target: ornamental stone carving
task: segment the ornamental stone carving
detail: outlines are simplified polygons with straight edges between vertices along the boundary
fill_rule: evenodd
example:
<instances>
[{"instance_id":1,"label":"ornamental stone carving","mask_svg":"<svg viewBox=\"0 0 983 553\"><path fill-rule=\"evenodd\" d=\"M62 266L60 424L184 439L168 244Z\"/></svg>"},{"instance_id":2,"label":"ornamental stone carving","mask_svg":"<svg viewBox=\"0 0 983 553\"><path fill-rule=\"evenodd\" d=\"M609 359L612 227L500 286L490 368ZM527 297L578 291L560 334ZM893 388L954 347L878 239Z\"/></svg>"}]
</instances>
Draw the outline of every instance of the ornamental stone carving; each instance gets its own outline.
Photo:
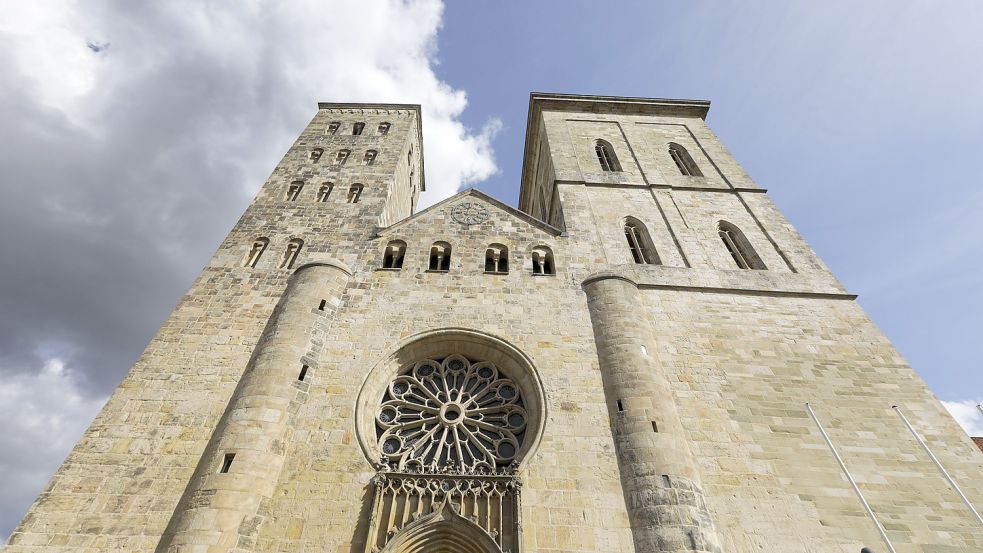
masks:
<instances>
[{"instance_id":1,"label":"ornamental stone carving","mask_svg":"<svg viewBox=\"0 0 983 553\"><path fill-rule=\"evenodd\" d=\"M497 473L505 471L514 461L524 438L528 418L519 387L490 362L472 362L460 355L453 355L440 360L422 360L405 370L390 382L376 415L376 428L380 458L384 464L399 470L435 472L452 471Z\"/></svg>"},{"instance_id":2,"label":"ornamental stone carving","mask_svg":"<svg viewBox=\"0 0 983 553\"><path fill-rule=\"evenodd\" d=\"M453 207L451 213L452 219L457 222L467 225L472 225L479 224L485 221L489 218L488 210L483 206L478 203L472 202L462 202Z\"/></svg>"}]
</instances>

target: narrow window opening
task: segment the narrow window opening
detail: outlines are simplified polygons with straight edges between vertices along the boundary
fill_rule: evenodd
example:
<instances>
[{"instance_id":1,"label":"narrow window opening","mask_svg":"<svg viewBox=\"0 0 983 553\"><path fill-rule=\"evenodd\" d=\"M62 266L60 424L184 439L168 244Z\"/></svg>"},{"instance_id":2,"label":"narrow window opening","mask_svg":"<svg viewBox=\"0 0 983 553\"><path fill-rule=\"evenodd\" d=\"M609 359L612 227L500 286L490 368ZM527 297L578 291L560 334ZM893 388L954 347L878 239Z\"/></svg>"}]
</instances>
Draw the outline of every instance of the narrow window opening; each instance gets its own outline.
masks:
<instances>
[{"instance_id":1,"label":"narrow window opening","mask_svg":"<svg viewBox=\"0 0 983 553\"><path fill-rule=\"evenodd\" d=\"M319 304L318 309L318 310L323 311L325 310L326 304L326 300L322 299Z\"/></svg>"},{"instance_id":2,"label":"narrow window opening","mask_svg":"<svg viewBox=\"0 0 983 553\"><path fill-rule=\"evenodd\" d=\"M235 455L234 453L227 453L225 455L219 472L225 474L223 473L228 473L232 465Z\"/></svg>"},{"instance_id":3,"label":"narrow window opening","mask_svg":"<svg viewBox=\"0 0 983 553\"><path fill-rule=\"evenodd\" d=\"M288 269L292 268L303 245L303 241L299 239L293 239L289 241L280 264L279 268L284 269Z\"/></svg>"},{"instance_id":4,"label":"narrow window opening","mask_svg":"<svg viewBox=\"0 0 983 553\"><path fill-rule=\"evenodd\" d=\"M642 354L646 356L648 355L648 351L645 345L641 345L640 347Z\"/></svg>"},{"instance_id":5,"label":"narrow window opening","mask_svg":"<svg viewBox=\"0 0 983 553\"><path fill-rule=\"evenodd\" d=\"M374 165L378 152L375 150L369 150L365 152L363 159L363 164L367 166Z\"/></svg>"},{"instance_id":6,"label":"narrow window opening","mask_svg":"<svg viewBox=\"0 0 983 553\"><path fill-rule=\"evenodd\" d=\"M354 136L361 135L364 129L365 123L363 122L358 122L353 125L352 135Z\"/></svg>"},{"instance_id":7,"label":"narrow window opening","mask_svg":"<svg viewBox=\"0 0 983 553\"><path fill-rule=\"evenodd\" d=\"M356 183L351 186L348 193L347 199L348 203L358 203L361 194L363 189L363 185Z\"/></svg>"},{"instance_id":8,"label":"narrow window opening","mask_svg":"<svg viewBox=\"0 0 983 553\"><path fill-rule=\"evenodd\" d=\"M346 162L350 154L350 150L346 149L342 149L337 153L334 164L337 165L344 165Z\"/></svg>"},{"instance_id":9,"label":"narrow window opening","mask_svg":"<svg viewBox=\"0 0 983 553\"><path fill-rule=\"evenodd\" d=\"M332 122L327 126L326 133L327 134L335 134L338 130L340 127L340 122L334 121L336 122Z\"/></svg>"},{"instance_id":10,"label":"narrow window opening","mask_svg":"<svg viewBox=\"0 0 983 553\"><path fill-rule=\"evenodd\" d=\"M553 255L551 249L546 246L538 246L533 249L531 254L532 260L532 275L554 275L555 271L553 259Z\"/></svg>"},{"instance_id":11,"label":"narrow window opening","mask_svg":"<svg viewBox=\"0 0 983 553\"><path fill-rule=\"evenodd\" d=\"M293 201L297 200L302 189L304 185L303 181L294 181L289 185L286 196L286 201Z\"/></svg>"},{"instance_id":12,"label":"narrow window opening","mask_svg":"<svg viewBox=\"0 0 983 553\"><path fill-rule=\"evenodd\" d=\"M503 274L508 273L508 249L504 245L498 244L491 244L486 251L485 262L485 272L490 273Z\"/></svg>"},{"instance_id":13,"label":"narrow window opening","mask_svg":"<svg viewBox=\"0 0 983 553\"><path fill-rule=\"evenodd\" d=\"M619 412L623 412L624 410L623 403L621 399L620 399L616 402L617 404L617 408Z\"/></svg>"},{"instance_id":14,"label":"narrow window opening","mask_svg":"<svg viewBox=\"0 0 983 553\"><path fill-rule=\"evenodd\" d=\"M736 226L721 220L718 224L718 234L735 263L741 269L765 270L766 267L742 232Z\"/></svg>"},{"instance_id":15,"label":"narrow window opening","mask_svg":"<svg viewBox=\"0 0 983 553\"><path fill-rule=\"evenodd\" d=\"M606 172L620 172L622 169L614 153L613 147L607 142L603 140L595 140L595 152L602 170Z\"/></svg>"},{"instance_id":16,"label":"narrow window opening","mask_svg":"<svg viewBox=\"0 0 983 553\"><path fill-rule=\"evenodd\" d=\"M696 164L685 148L675 143L669 143L669 153L681 174L685 176L695 176L699 177L703 176L701 172Z\"/></svg>"},{"instance_id":17,"label":"narrow window opening","mask_svg":"<svg viewBox=\"0 0 983 553\"><path fill-rule=\"evenodd\" d=\"M320 202L327 202L333 189L333 183L325 183L319 188L318 192L317 201Z\"/></svg>"},{"instance_id":18,"label":"narrow window opening","mask_svg":"<svg viewBox=\"0 0 983 553\"><path fill-rule=\"evenodd\" d=\"M389 243L384 251L383 268L388 269L402 269L406 246L405 242L398 240Z\"/></svg>"},{"instance_id":19,"label":"narrow window opening","mask_svg":"<svg viewBox=\"0 0 983 553\"><path fill-rule=\"evenodd\" d=\"M412 157L413 149L411 144L407 156L407 164L411 166L412 161Z\"/></svg>"},{"instance_id":20,"label":"narrow window opening","mask_svg":"<svg viewBox=\"0 0 983 553\"><path fill-rule=\"evenodd\" d=\"M662 475L662 477L663 483L665 487L671 487L671 480L669 476L667 475Z\"/></svg>"},{"instance_id":21,"label":"narrow window opening","mask_svg":"<svg viewBox=\"0 0 983 553\"><path fill-rule=\"evenodd\" d=\"M428 266L428 270L444 272L449 271L451 258L451 246L446 242L435 242L431 247Z\"/></svg>"},{"instance_id":22,"label":"narrow window opening","mask_svg":"<svg viewBox=\"0 0 983 553\"><path fill-rule=\"evenodd\" d=\"M308 365L302 365L300 372L298 376L297 380L301 382L305 381L306 376L309 368Z\"/></svg>"},{"instance_id":23,"label":"narrow window opening","mask_svg":"<svg viewBox=\"0 0 983 553\"><path fill-rule=\"evenodd\" d=\"M249 267L255 267L269 243L268 238L260 238L255 240L250 248L244 261L243 265Z\"/></svg>"},{"instance_id":24,"label":"narrow window opening","mask_svg":"<svg viewBox=\"0 0 983 553\"><path fill-rule=\"evenodd\" d=\"M624 228L625 237L628 244L633 261L637 264L661 264L659 257L643 224L633 218L629 218L626 222Z\"/></svg>"},{"instance_id":25,"label":"narrow window opening","mask_svg":"<svg viewBox=\"0 0 983 553\"><path fill-rule=\"evenodd\" d=\"M656 421L651 421L653 432L657 433L659 432Z\"/></svg>"},{"instance_id":26,"label":"narrow window opening","mask_svg":"<svg viewBox=\"0 0 983 553\"><path fill-rule=\"evenodd\" d=\"M320 159L323 153L323 149L319 148L316 148L311 151L309 155L310 159L313 163L317 163Z\"/></svg>"},{"instance_id":27,"label":"narrow window opening","mask_svg":"<svg viewBox=\"0 0 983 553\"><path fill-rule=\"evenodd\" d=\"M391 124L387 122L382 122L384 123L380 123L378 127L378 131L377 131L379 135L387 135L391 127Z\"/></svg>"}]
</instances>

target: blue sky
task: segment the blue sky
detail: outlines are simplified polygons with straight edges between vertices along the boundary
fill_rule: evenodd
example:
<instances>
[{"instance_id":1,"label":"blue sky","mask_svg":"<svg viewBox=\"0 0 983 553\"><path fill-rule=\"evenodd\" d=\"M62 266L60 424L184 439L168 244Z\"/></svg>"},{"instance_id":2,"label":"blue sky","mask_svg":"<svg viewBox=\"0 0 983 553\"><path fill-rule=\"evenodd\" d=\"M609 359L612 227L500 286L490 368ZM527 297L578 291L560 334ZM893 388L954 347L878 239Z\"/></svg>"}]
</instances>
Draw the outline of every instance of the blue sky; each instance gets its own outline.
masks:
<instances>
[{"instance_id":1,"label":"blue sky","mask_svg":"<svg viewBox=\"0 0 983 553\"><path fill-rule=\"evenodd\" d=\"M983 148L983 65L980 61L983 4L963 4L963 9L941 9L933 3L863 2L631 2L627 3L541 2L533 3L449 3L439 38L439 75L468 92L469 104L462 120L477 127L488 117L499 117L504 124L493 145L500 172L477 186L511 203L516 203L529 91L709 99L712 103L708 123L851 292L857 293L866 310L942 400L983 398L983 271L983 242L975 224L983 213L983 187L971 168Z\"/></svg>"},{"instance_id":2,"label":"blue sky","mask_svg":"<svg viewBox=\"0 0 983 553\"><path fill-rule=\"evenodd\" d=\"M0 510L0 537L9 532L122 378L310 117L317 101L423 103L428 192L423 207L471 185L513 204L517 198L528 98L530 91L711 99L708 123L770 196L970 433L983 436L983 417L973 407L982 399L983 245L979 231L983 192L975 165L983 148L983 3L972 1L938 3L885 1L461 2L378 0L292 0L221 3L184 0L165 2L34 0L6 5L0 16L0 172L0 260L0 419L0 472L9 486Z\"/></svg>"}]
</instances>

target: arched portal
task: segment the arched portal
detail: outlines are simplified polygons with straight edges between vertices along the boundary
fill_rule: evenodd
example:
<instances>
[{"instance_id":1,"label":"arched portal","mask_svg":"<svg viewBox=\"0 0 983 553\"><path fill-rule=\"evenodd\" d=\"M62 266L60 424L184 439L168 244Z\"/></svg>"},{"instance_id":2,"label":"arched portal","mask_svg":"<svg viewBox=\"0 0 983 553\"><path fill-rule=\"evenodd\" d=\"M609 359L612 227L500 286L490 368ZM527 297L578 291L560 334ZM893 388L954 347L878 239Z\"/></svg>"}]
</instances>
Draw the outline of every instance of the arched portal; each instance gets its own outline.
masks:
<instances>
[{"instance_id":1,"label":"arched portal","mask_svg":"<svg viewBox=\"0 0 983 553\"><path fill-rule=\"evenodd\" d=\"M390 541L380 553L498 553L502 551L492 535L458 512L450 501L446 501L439 508L429 515L420 518L408 525Z\"/></svg>"},{"instance_id":2,"label":"arched portal","mask_svg":"<svg viewBox=\"0 0 983 553\"><path fill-rule=\"evenodd\" d=\"M521 542L520 500L522 461L532 455L541 437L546 415L542 386L530 359L509 343L497 337L466 329L453 328L427 331L408 338L368 373L356 403L356 432L367 458L376 468L366 553L480 553L517 551Z\"/></svg>"}]
</instances>

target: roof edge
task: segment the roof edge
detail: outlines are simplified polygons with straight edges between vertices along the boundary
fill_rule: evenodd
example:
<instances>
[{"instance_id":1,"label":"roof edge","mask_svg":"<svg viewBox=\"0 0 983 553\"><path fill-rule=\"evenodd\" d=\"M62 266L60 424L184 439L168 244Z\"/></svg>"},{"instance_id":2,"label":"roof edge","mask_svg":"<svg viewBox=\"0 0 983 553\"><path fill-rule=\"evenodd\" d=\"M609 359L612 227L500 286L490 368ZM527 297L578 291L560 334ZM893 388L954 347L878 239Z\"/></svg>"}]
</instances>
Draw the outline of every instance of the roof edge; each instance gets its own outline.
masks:
<instances>
[{"instance_id":1,"label":"roof edge","mask_svg":"<svg viewBox=\"0 0 983 553\"><path fill-rule=\"evenodd\" d=\"M560 236L563 231L507 204L474 187L470 187L407 217L391 225L378 229L376 235L382 236L403 225L462 197L469 196L477 196L498 208L553 236Z\"/></svg>"}]
</instances>

